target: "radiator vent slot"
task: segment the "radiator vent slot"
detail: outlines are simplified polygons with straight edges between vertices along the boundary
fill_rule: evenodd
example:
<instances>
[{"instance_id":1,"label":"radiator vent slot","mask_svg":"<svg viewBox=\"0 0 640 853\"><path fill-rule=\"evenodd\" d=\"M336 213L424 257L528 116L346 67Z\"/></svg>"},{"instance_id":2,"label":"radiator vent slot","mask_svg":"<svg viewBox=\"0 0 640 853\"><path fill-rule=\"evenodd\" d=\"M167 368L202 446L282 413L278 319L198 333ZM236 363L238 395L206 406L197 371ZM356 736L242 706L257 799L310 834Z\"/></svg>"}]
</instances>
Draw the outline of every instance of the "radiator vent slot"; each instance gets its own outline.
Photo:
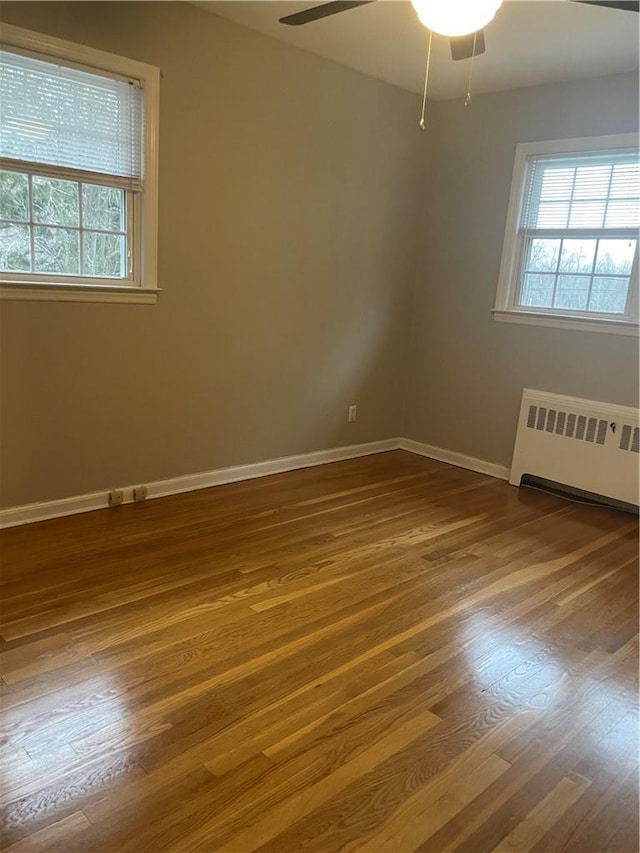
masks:
<instances>
[{"instance_id":1,"label":"radiator vent slot","mask_svg":"<svg viewBox=\"0 0 640 853\"><path fill-rule=\"evenodd\" d=\"M638 427L633 428L633 427L627 424L622 427L620 438L619 449L625 451L630 451L636 453L640 453L640 431Z\"/></svg>"},{"instance_id":2,"label":"radiator vent slot","mask_svg":"<svg viewBox=\"0 0 640 853\"><path fill-rule=\"evenodd\" d=\"M606 440L609 424L607 420L584 416L549 408L530 405L529 407L526 426L529 428L583 441L604 445ZM628 447L622 447L623 440L621 435L621 449L628 449ZM630 441L630 432L627 441L627 446ZM638 441L636 429L636 446Z\"/></svg>"},{"instance_id":3,"label":"radiator vent slot","mask_svg":"<svg viewBox=\"0 0 640 853\"><path fill-rule=\"evenodd\" d=\"M638 410L629 407L525 389L523 395L512 463L510 483L517 485L533 477L563 488L569 487L591 495L597 495L635 506L639 504L640 425Z\"/></svg>"}]
</instances>

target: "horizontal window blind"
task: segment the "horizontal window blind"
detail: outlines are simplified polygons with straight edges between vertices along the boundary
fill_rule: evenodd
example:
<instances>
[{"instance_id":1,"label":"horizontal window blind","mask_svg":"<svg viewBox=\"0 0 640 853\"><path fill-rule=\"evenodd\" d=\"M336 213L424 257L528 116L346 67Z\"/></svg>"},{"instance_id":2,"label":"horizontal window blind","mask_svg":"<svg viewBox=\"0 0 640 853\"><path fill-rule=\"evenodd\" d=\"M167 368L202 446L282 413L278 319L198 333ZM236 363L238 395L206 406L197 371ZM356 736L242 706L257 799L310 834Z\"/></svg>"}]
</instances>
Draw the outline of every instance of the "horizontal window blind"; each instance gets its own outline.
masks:
<instances>
[{"instance_id":1,"label":"horizontal window blind","mask_svg":"<svg viewBox=\"0 0 640 853\"><path fill-rule=\"evenodd\" d=\"M640 164L636 152L621 152L588 156L568 156L532 158L529 163L528 177L519 228L526 230L547 229L613 229L636 228L640 226Z\"/></svg>"},{"instance_id":2,"label":"horizontal window blind","mask_svg":"<svg viewBox=\"0 0 640 853\"><path fill-rule=\"evenodd\" d=\"M59 65L55 63L2 50L0 54L0 156L9 160L25 161L43 166L61 167L129 179L133 188L141 186L143 163L144 110L142 89L135 83Z\"/></svg>"}]
</instances>

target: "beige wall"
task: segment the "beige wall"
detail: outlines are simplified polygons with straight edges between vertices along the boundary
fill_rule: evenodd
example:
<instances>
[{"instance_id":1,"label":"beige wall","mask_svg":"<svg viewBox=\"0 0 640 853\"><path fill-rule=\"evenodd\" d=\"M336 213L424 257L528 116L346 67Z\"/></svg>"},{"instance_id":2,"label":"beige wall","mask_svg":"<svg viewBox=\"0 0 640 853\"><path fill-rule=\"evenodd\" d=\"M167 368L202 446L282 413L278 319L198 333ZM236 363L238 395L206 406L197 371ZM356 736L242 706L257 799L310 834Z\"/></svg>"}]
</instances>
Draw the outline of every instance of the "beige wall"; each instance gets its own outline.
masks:
<instances>
[{"instance_id":1,"label":"beige wall","mask_svg":"<svg viewBox=\"0 0 640 853\"><path fill-rule=\"evenodd\" d=\"M414 304L404 434L411 439L509 466L522 387L623 404L638 405L638 348L636 339L614 335L499 323L492 319L515 147L520 142L627 132L638 130L638 81L634 74L540 87L476 97L468 110L458 100L436 104L431 113L435 168L429 171Z\"/></svg>"},{"instance_id":2,"label":"beige wall","mask_svg":"<svg viewBox=\"0 0 640 853\"><path fill-rule=\"evenodd\" d=\"M409 297L413 283L424 136L417 132L418 97L254 33L184 3L2 3L3 20L151 63L161 67L159 282L164 291L157 306L38 303L2 304L2 505L17 505L325 448L392 437L400 434ZM347 405L358 404L358 423L347 425Z\"/></svg>"}]
</instances>

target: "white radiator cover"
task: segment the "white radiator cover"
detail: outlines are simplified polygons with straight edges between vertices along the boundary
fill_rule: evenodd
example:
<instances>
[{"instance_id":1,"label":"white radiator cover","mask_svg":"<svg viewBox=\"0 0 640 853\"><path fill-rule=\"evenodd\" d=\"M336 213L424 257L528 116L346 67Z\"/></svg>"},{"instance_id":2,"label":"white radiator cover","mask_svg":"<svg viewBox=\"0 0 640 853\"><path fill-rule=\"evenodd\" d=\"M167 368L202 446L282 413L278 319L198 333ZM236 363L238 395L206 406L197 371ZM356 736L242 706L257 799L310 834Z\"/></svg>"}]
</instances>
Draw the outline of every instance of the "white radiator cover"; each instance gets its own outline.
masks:
<instances>
[{"instance_id":1,"label":"white radiator cover","mask_svg":"<svg viewBox=\"0 0 640 853\"><path fill-rule=\"evenodd\" d=\"M527 474L631 504L639 505L639 476L640 446L639 413L637 409L528 389L524 389L522 399L510 478L510 484L519 485L523 475Z\"/></svg>"}]
</instances>

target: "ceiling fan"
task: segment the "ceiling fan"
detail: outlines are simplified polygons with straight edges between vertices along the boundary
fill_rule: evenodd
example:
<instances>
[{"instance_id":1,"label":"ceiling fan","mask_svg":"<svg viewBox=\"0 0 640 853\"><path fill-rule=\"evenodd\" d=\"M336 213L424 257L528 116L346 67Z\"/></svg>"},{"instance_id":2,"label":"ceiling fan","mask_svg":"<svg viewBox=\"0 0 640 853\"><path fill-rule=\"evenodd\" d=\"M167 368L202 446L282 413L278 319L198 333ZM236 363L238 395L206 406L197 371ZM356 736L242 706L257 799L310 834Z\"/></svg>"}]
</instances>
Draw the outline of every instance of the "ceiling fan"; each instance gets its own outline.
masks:
<instances>
[{"instance_id":1,"label":"ceiling fan","mask_svg":"<svg viewBox=\"0 0 640 853\"><path fill-rule=\"evenodd\" d=\"M414 0L413 5L422 23L432 31L449 37L452 60L462 60L477 56L485 52L484 26L490 22L501 5L503 0L487 0L457 4L461 9L455 9L456 4L448 0L437 2L433 0ZM348 10L359 6L368 5L376 0L334 0L281 18L278 23L295 26L307 24ZM576 0L574 1L620 10L640 12L640 0Z\"/></svg>"}]
</instances>

